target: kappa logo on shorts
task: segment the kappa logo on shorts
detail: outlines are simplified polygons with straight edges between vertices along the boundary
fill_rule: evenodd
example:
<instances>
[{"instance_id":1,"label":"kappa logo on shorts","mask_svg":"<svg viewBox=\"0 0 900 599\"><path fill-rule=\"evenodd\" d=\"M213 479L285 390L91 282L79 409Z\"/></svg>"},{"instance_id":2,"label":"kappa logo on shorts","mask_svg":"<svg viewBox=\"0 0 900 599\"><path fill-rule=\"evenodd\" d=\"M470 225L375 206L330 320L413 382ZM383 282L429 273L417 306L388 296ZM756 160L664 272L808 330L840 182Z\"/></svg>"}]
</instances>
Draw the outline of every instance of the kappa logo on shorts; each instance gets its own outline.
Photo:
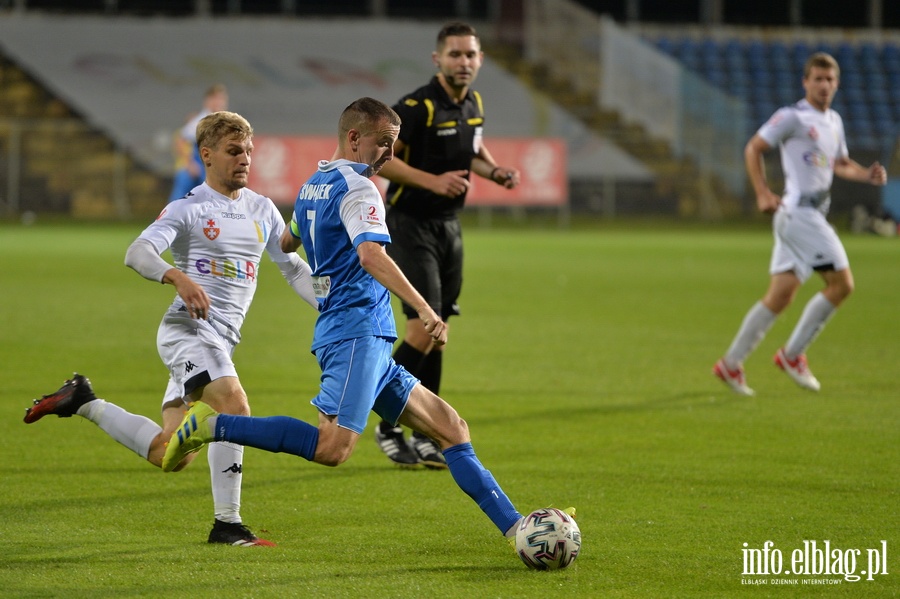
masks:
<instances>
[{"instance_id":1,"label":"kappa logo on shorts","mask_svg":"<svg viewBox=\"0 0 900 599\"><path fill-rule=\"evenodd\" d=\"M204 235L210 240L215 240L219 236L220 232L220 228L216 226L216 221L213 219L209 219L206 221L206 225L203 229Z\"/></svg>"},{"instance_id":2,"label":"kappa logo on shorts","mask_svg":"<svg viewBox=\"0 0 900 599\"><path fill-rule=\"evenodd\" d=\"M185 363L185 372L186 374L192 372L193 369L196 368L196 365L189 361Z\"/></svg>"}]
</instances>

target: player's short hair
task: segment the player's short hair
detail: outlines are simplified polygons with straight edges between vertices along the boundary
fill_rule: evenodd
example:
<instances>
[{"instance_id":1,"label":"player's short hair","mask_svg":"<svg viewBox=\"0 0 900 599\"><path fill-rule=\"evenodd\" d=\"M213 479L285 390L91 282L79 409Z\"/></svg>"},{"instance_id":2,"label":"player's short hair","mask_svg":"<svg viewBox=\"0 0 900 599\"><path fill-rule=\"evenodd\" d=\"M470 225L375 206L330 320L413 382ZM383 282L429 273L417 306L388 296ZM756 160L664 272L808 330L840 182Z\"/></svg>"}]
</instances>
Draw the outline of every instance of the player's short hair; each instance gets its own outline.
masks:
<instances>
[{"instance_id":1,"label":"player's short hair","mask_svg":"<svg viewBox=\"0 0 900 599\"><path fill-rule=\"evenodd\" d=\"M840 68L835 58L826 52L816 52L809 57L806 62L804 68L804 78L807 78L810 74L812 68L833 69L837 77L840 78Z\"/></svg>"},{"instance_id":2,"label":"player's short hair","mask_svg":"<svg viewBox=\"0 0 900 599\"><path fill-rule=\"evenodd\" d=\"M471 36L476 38L480 44L480 39L474 27L464 22L456 21L445 24L438 33L436 43L437 50L441 51L448 37L460 37Z\"/></svg>"},{"instance_id":3,"label":"player's short hair","mask_svg":"<svg viewBox=\"0 0 900 599\"><path fill-rule=\"evenodd\" d=\"M210 86L206 91L203 98L209 98L209 97L221 94L227 94L227 89L225 85L220 83L217 83Z\"/></svg>"},{"instance_id":4,"label":"player's short hair","mask_svg":"<svg viewBox=\"0 0 900 599\"><path fill-rule=\"evenodd\" d=\"M215 150L224 138L235 138L241 142L252 137L253 130L249 122L239 114L227 111L218 111L210 114L202 118L197 125L197 148L208 147Z\"/></svg>"},{"instance_id":5,"label":"player's short hair","mask_svg":"<svg viewBox=\"0 0 900 599\"><path fill-rule=\"evenodd\" d=\"M389 105L370 97L364 97L354 101L344 109L340 117L338 126L340 138L344 139L352 128L364 133L370 132L380 124L386 122L391 125L400 127L401 121L400 117Z\"/></svg>"}]
</instances>

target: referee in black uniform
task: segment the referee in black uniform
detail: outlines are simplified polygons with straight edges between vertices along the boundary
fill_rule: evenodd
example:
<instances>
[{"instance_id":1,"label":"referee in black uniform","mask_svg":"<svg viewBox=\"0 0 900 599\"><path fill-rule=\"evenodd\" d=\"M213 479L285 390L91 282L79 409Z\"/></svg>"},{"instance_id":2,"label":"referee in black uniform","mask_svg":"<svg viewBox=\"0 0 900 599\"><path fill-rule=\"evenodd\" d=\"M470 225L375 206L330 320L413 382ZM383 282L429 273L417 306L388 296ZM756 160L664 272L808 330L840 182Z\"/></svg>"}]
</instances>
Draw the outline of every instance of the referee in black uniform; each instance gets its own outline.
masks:
<instances>
[{"instance_id":1,"label":"referee in black uniform","mask_svg":"<svg viewBox=\"0 0 900 599\"><path fill-rule=\"evenodd\" d=\"M386 162L379 174L389 180L387 222L392 240L386 249L406 276L444 321L460 313L457 301L462 285L463 249L458 212L464 205L471 172L510 189L519 184L520 176L518 170L497 165L483 143L484 110L481 96L470 88L483 62L483 53L475 29L466 23L454 22L444 26L438 34L436 49L431 55L438 71L429 83L404 97L393 108L402 118L401 131L394 147L395 160ZM403 311L407 318L405 337L394 353L395 361L421 380L424 386L436 394L440 393L443 347L434 347L415 309L404 303ZM406 443L401 427L382 421L376 429L376 439L383 452L399 466L445 469L446 463L436 442L415 432Z\"/></svg>"}]
</instances>

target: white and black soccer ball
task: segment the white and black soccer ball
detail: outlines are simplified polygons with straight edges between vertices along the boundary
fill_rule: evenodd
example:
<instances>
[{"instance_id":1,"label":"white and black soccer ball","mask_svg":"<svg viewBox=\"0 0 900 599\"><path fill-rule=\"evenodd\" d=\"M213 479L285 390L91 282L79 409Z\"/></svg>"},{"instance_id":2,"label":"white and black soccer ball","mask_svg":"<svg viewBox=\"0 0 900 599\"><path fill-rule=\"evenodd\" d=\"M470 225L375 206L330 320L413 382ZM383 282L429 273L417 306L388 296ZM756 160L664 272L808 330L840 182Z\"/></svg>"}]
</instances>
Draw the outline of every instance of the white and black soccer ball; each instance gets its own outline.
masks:
<instances>
[{"instance_id":1,"label":"white and black soccer ball","mask_svg":"<svg viewBox=\"0 0 900 599\"><path fill-rule=\"evenodd\" d=\"M573 517L556 508L542 508L525 516L516 531L516 550L522 561L530 568L538 570L566 569L577 557L581 547L581 533Z\"/></svg>"}]
</instances>

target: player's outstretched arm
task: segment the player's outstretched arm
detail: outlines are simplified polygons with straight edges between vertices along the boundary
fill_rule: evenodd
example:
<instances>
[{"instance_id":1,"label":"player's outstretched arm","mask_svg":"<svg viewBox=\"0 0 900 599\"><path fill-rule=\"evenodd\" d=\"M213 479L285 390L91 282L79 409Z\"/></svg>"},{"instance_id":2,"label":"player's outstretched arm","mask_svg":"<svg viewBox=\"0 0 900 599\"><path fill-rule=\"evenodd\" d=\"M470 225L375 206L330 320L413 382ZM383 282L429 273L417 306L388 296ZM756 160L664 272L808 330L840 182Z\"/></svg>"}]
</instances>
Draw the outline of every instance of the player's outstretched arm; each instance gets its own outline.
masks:
<instances>
[{"instance_id":1,"label":"player's outstretched arm","mask_svg":"<svg viewBox=\"0 0 900 599\"><path fill-rule=\"evenodd\" d=\"M284 277L288 283L300 297L318 311L318 302L316 298L312 283L310 266L296 253L287 253L288 261L284 262L276 262Z\"/></svg>"},{"instance_id":2,"label":"player's outstretched arm","mask_svg":"<svg viewBox=\"0 0 900 599\"><path fill-rule=\"evenodd\" d=\"M192 318L206 318L211 304L210 299L204 289L192 280L184 273L163 260L150 242L140 238L134 241L126 252L125 264L149 280L175 286L177 292L184 302Z\"/></svg>"},{"instance_id":3,"label":"player's outstretched arm","mask_svg":"<svg viewBox=\"0 0 900 599\"><path fill-rule=\"evenodd\" d=\"M417 307L417 312L425 328L436 344L441 345L445 344L447 340L447 330L446 325L408 280L393 260L389 257L381 244L369 241L364 241L357 246L357 253L359 257L361 266L378 281L408 305Z\"/></svg>"}]
</instances>

